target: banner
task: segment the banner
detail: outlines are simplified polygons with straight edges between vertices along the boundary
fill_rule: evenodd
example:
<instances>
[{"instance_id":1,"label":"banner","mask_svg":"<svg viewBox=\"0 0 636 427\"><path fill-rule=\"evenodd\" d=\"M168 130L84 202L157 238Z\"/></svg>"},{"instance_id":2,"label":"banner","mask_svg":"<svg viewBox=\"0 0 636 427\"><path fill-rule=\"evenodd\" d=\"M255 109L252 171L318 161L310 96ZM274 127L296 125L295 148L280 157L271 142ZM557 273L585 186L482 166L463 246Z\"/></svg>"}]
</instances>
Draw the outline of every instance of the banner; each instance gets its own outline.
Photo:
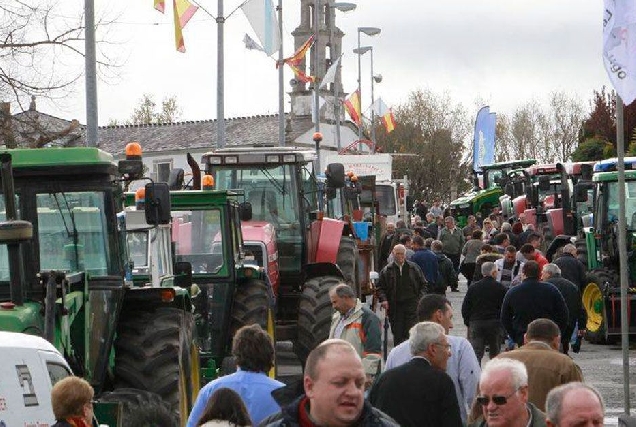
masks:
<instances>
[{"instance_id":1,"label":"banner","mask_svg":"<svg viewBox=\"0 0 636 427\"><path fill-rule=\"evenodd\" d=\"M494 163L495 145L495 136L496 114L490 113L489 106L485 106L480 109L477 115L475 126L473 153L473 171L480 171L482 165L488 165Z\"/></svg>"},{"instance_id":2,"label":"banner","mask_svg":"<svg viewBox=\"0 0 636 427\"><path fill-rule=\"evenodd\" d=\"M180 52L185 52L185 44L182 31L185 26L198 9L198 6L195 6L187 0L173 0L173 8L175 32L175 41L176 49Z\"/></svg>"},{"instance_id":3,"label":"banner","mask_svg":"<svg viewBox=\"0 0 636 427\"><path fill-rule=\"evenodd\" d=\"M278 51L280 47L280 40L279 27L275 9L271 0L247 0L241 7L241 8L259 40L264 52L269 56Z\"/></svg>"},{"instance_id":4,"label":"banner","mask_svg":"<svg viewBox=\"0 0 636 427\"><path fill-rule=\"evenodd\" d=\"M342 54L329 68L325 74L325 75L320 85L320 89L322 89L326 87L326 86L335 82L336 73L342 56Z\"/></svg>"},{"instance_id":5,"label":"banner","mask_svg":"<svg viewBox=\"0 0 636 427\"><path fill-rule=\"evenodd\" d=\"M387 134L393 131L396 125L392 110L388 107L386 105L381 98L377 99L372 106L374 113L379 116L385 128Z\"/></svg>"},{"instance_id":6,"label":"banner","mask_svg":"<svg viewBox=\"0 0 636 427\"><path fill-rule=\"evenodd\" d=\"M159 12L164 13L165 9L165 0L154 0L154 8L159 11Z\"/></svg>"},{"instance_id":7,"label":"banner","mask_svg":"<svg viewBox=\"0 0 636 427\"><path fill-rule=\"evenodd\" d=\"M357 90L351 94L343 103L346 110L354 123L359 126L361 125L361 115L360 100L359 91Z\"/></svg>"},{"instance_id":8,"label":"banner","mask_svg":"<svg viewBox=\"0 0 636 427\"><path fill-rule=\"evenodd\" d=\"M604 0L605 7L603 21L603 61L610 80L614 88L626 106L630 104L636 99L636 3L632 0Z\"/></svg>"}]
</instances>

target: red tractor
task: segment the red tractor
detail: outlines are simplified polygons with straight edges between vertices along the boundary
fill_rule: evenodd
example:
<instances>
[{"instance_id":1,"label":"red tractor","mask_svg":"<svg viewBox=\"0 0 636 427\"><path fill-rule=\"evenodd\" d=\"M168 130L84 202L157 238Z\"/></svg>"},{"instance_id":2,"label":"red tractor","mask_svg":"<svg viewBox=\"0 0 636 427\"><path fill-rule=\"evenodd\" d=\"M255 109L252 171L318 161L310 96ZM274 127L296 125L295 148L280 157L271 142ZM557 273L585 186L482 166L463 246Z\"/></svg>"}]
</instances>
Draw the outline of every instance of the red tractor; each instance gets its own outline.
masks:
<instances>
[{"instance_id":1,"label":"red tractor","mask_svg":"<svg viewBox=\"0 0 636 427\"><path fill-rule=\"evenodd\" d=\"M325 217L326 202L334 199L346 183L344 169L340 163L327 165L326 179L322 181L315 176L312 166L317 157L314 151L290 147L242 146L214 150L204 155L202 161L207 174L213 175L216 188L220 190L241 190L251 207L251 220L241 222L247 255L266 271L275 295L277 340L293 340L295 353L303 364L311 350L328 336L332 312L328 290L343 280L359 290L359 264L355 230L350 221Z\"/></svg>"}]
</instances>

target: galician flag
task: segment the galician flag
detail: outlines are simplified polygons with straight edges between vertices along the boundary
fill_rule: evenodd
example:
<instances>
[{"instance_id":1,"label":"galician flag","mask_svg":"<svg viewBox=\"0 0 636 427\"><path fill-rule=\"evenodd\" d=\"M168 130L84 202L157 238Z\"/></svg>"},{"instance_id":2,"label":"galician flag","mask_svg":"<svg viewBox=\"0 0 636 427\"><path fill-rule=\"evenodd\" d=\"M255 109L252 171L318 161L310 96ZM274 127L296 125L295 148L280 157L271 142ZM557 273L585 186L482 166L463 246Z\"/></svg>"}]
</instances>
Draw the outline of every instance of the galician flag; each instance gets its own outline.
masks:
<instances>
[{"instance_id":1,"label":"galician flag","mask_svg":"<svg viewBox=\"0 0 636 427\"><path fill-rule=\"evenodd\" d=\"M631 104L636 98L636 2L632 0L604 0L605 7L603 21L603 61L610 80L613 86L626 105Z\"/></svg>"},{"instance_id":2,"label":"galician flag","mask_svg":"<svg viewBox=\"0 0 636 427\"><path fill-rule=\"evenodd\" d=\"M278 51L280 47L280 37L278 23L275 10L273 5L272 0L248 0L240 6L259 40L261 42L262 50L269 56Z\"/></svg>"},{"instance_id":3,"label":"galician flag","mask_svg":"<svg viewBox=\"0 0 636 427\"><path fill-rule=\"evenodd\" d=\"M198 7L194 5L187 0L173 0L174 25L175 27L175 43L176 47L179 52L185 52L185 45L182 30L194 14L198 9Z\"/></svg>"},{"instance_id":4,"label":"galician flag","mask_svg":"<svg viewBox=\"0 0 636 427\"><path fill-rule=\"evenodd\" d=\"M359 126L361 125L361 111L359 91L357 90L351 94L343 103L346 110L354 123Z\"/></svg>"}]
</instances>

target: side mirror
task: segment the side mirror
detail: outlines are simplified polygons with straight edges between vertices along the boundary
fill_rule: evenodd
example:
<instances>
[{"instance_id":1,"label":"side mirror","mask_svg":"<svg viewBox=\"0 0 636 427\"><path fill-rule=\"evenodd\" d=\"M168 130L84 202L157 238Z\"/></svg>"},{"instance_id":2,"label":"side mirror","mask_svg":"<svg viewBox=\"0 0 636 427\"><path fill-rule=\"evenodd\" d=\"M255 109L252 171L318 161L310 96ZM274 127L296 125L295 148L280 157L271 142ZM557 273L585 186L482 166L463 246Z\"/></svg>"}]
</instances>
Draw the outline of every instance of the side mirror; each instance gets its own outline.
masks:
<instances>
[{"instance_id":1,"label":"side mirror","mask_svg":"<svg viewBox=\"0 0 636 427\"><path fill-rule=\"evenodd\" d=\"M574 192L575 202L584 202L588 201L588 190L590 189L590 185L588 184L576 184L574 187Z\"/></svg>"},{"instance_id":2,"label":"side mirror","mask_svg":"<svg viewBox=\"0 0 636 427\"><path fill-rule=\"evenodd\" d=\"M581 167L581 180L591 181L592 180L593 170L593 165L589 164L582 164Z\"/></svg>"},{"instance_id":3,"label":"side mirror","mask_svg":"<svg viewBox=\"0 0 636 427\"><path fill-rule=\"evenodd\" d=\"M170 206L170 191L167 183L150 183L145 185L145 214L146 222L150 225L169 224L171 219Z\"/></svg>"},{"instance_id":4,"label":"side mirror","mask_svg":"<svg viewBox=\"0 0 636 427\"><path fill-rule=\"evenodd\" d=\"M239 206L239 217L241 221L247 221L251 220L253 216L252 209L252 205L251 203L246 201L247 202L240 203Z\"/></svg>"},{"instance_id":5,"label":"side mirror","mask_svg":"<svg viewBox=\"0 0 636 427\"><path fill-rule=\"evenodd\" d=\"M169 190L180 190L183 188L184 180L184 170L181 168L171 169L168 180Z\"/></svg>"},{"instance_id":6,"label":"side mirror","mask_svg":"<svg viewBox=\"0 0 636 427\"><path fill-rule=\"evenodd\" d=\"M326 174L327 182L327 186L335 188L341 188L345 186L345 175L344 168L343 164L339 163L332 163L327 166Z\"/></svg>"}]
</instances>

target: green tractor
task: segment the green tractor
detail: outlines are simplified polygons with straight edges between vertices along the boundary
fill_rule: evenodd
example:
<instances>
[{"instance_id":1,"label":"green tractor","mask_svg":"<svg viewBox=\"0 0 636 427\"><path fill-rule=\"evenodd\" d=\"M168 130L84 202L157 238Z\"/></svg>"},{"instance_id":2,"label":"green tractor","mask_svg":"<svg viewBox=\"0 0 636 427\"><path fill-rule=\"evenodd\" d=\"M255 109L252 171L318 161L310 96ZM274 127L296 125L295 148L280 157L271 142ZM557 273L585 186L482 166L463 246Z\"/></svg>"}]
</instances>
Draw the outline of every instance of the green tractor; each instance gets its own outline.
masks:
<instances>
[{"instance_id":1,"label":"green tractor","mask_svg":"<svg viewBox=\"0 0 636 427\"><path fill-rule=\"evenodd\" d=\"M221 367L224 375L235 369L230 353L232 337L238 328L250 324L258 323L275 339L273 317L273 293L270 281L254 259L253 253L247 255L241 231L240 218L249 218L250 211L238 203L242 195L234 192L206 189L170 190L170 224L153 228L149 227L146 221L147 207L140 206L144 197L128 192L125 200L126 238L130 256L131 278L135 286L159 282L161 286L170 285L170 280L190 290L193 308L195 329L194 340L199 362L202 367L202 384L216 377L217 367ZM176 184L180 189L183 184Z\"/></svg>"},{"instance_id":2,"label":"green tractor","mask_svg":"<svg viewBox=\"0 0 636 427\"><path fill-rule=\"evenodd\" d=\"M135 426L150 423L169 426L184 425L198 389L199 373L193 354L194 319L189 290L175 286L137 286L125 281L126 246L122 237L124 232L117 215L122 209L121 173L129 176L140 175L142 165L138 155L122 161L118 167L110 155L96 148L9 150L0 154L4 200L0 204L4 222L0 223L0 257L0 329L43 336L56 346L68 361L75 374L86 378L95 389L97 400L96 413L101 422L112 426ZM165 222L161 214L167 199L160 186L149 185L150 224Z\"/></svg>"},{"instance_id":3,"label":"green tractor","mask_svg":"<svg viewBox=\"0 0 636 427\"><path fill-rule=\"evenodd\" d=\"M593 213L583 217L584 238L577 241L579 256L587 265L589 271L587 283L582 294L583 304L588 316L586 338L592 343L610 343L619 339L621 331L620 269L627 268L629 281L628 294L629 332L630 336L636 334L636 207L636 158L625 158L625 209L627 227L628 265L622 267L619 263L618 230L619 194L617 167L617 158L602 161L595 164L592 179L594 186L593 192L594 208ZM578 201L585 201L589 192L588 187L581 187L577 193Z\"/></svg>"},{"instance_id":4,"label":"green tractor","mask_svg":"<svg viewBox=\"0 0 636 427\"><path fill-rule=\"evenodd\" d=\"M512 171L520 168L524 168L534 164L537 160L516 160L514 161L504 162L481 166L482 172L482 182L479 186L479 179L475 172L475 186L473 190L461 196L450 203L450 207L451 213L456 219L458 226L463 227L466 225L468 216L473 215L480 212L483 218L491 213L493 209L500 206L500 197L504 195L504 189L508 181L508 174Z\"/></svg>"}]
</instances>

